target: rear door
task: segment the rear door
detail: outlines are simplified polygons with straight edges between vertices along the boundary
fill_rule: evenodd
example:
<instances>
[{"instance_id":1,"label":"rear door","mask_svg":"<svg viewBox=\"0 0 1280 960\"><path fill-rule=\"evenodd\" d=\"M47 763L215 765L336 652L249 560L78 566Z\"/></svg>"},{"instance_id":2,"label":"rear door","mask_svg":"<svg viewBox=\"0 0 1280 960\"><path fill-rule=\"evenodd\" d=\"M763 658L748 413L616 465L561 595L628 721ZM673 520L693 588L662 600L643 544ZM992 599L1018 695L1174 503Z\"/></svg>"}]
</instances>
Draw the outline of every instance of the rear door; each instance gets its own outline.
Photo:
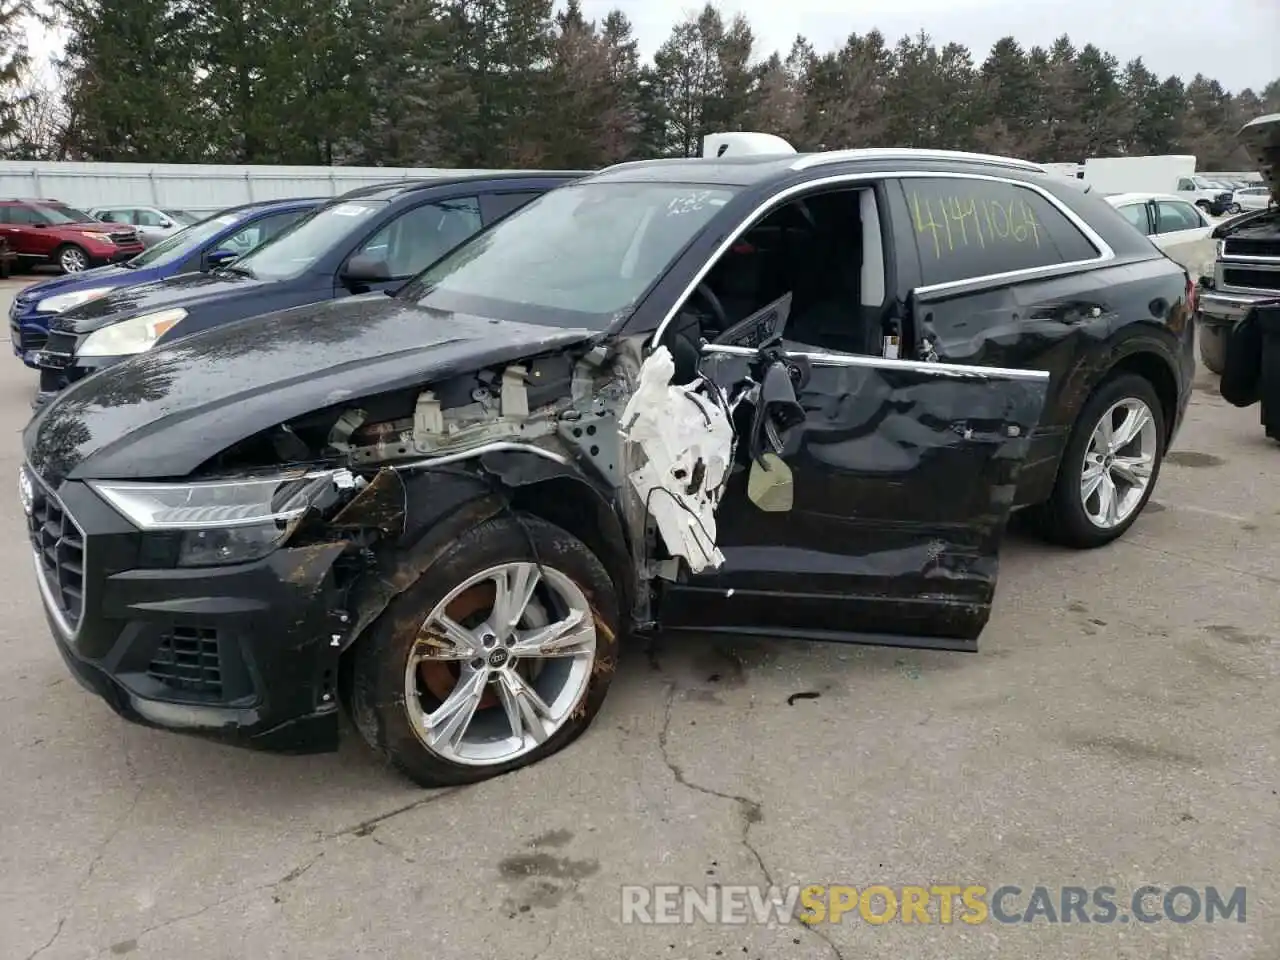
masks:
<instances>
[{"instance_id":1,"label":"rear door","mask_svg":"<svg viewBox=\"0 0 1280 960\"><path fill-rule=\"evenodd\" d=\"M860 643L973 651L990 615L1002 543L1017 481L1046 398L1048 373L793 350L783 356L804 419L781 437L781 458L792 471L793 499L790 510L766 513L747 496L753 446L739 424L738 461L716 513L717 546L725 558L720 568L684 576L664 593L660 619L664 628L769 635ZM711 344L703 349L702 373L726 391L762 373L755 349Z\"/></svg>"},{"instance_id":2,"label":"rear door","mask_svg":"<svg viewBox=\"0 0 1280 960\"><path fill-rule=\"evenodd\" d=\"M52 252L57 243L46 230L48 220L31 207L22 203L9 204L3 208L6 222L5 232L10 244L19 255L25 258L47 258Z\"/></svg>"},{"instance_id":3,"label":"rear door","mask_svg":"<svg viewBox=\"0 0 1280 960\"><path fill-rule=\"evenodd\" d=\"M1212 227L1201 212L1192 204L1179 200L1157 200L1152 203L1155 222L1155 242L1169 257L1189 271L1193 278L1212 275L1214 259L1214 246L1210 236Z\"/></svg>"}]
</instances>

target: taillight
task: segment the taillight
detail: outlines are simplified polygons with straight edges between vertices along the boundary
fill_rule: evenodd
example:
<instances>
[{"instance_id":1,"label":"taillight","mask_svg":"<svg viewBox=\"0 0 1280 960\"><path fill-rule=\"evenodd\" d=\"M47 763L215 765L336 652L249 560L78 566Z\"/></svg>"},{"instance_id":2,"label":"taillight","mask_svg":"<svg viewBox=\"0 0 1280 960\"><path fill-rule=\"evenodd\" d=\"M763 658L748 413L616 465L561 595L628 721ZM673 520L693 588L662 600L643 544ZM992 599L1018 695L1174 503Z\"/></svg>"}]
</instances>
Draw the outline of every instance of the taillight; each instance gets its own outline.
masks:
<instances>
[{"instance_id":1,"label":"taillight","mask_svg":"<svg viewBox=\"0 0 1280 960\"><path fill-rule=\"evenodd\" d=\"M1187 274L1186 291L1186 299L1189 315L1194 316L1198 309L1198 285L1196 281L1191 278L1190 274Z\"/></svg>"}]
</instances>

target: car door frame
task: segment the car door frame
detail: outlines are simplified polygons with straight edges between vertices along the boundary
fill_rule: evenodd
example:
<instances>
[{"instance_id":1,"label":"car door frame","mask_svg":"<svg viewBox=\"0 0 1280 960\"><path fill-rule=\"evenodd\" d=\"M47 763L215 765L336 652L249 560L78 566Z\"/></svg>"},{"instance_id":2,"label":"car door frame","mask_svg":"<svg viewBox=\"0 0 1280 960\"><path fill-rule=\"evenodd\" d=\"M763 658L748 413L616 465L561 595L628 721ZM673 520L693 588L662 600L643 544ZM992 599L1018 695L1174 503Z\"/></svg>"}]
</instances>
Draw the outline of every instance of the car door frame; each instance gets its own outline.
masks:
<instances>
[{"instance_id":1,"label":"car door frame","mask_svg":"<svg viewBox=\"0 0 1280 960\"><path fill-rule=\"evenodd\" d=\"M471 237L485 229L482 204L480 198L483 191L464 181L449 185L449 189L438 189L425 191L412 197L415 202L391 203L388 210L354 243L349 245L341 256L336 259L336 263L331 272L334 293L337 297L368 294L374 292L393 292L409 282L415 274L372 283L360 283L357 290L343 280L342 273L349 261L375 236L397 220L425 206L458 199L475 197L477 204L477 213L481 219L481 226Z\"/></svg>"},{"instance_id":2,"label":"car door frame","mask_svg":"<svg viewBox=\"0 0 1280 960\"><path fill-rule=\"evenodd\" d=\"M1030 451L1031 437L1045 403L1050 375L1046 371L1004 369L793 349L782 354L786 363L804 367L797 392L807 416L797 444L789 440L783 458L793 471L794 504L786 513L765 513L746 499L749 455L739 427L738 458L716 512L717 544L726 559L720 567L693 574L683 567L678 581L662 585L658 617L663 629L762 636L975 653L992 611L1001 551L1021 467ZM702 357L731 362L704 366L703 375L725 389L759 352L745 347L706 345ZM978 469L950 507L929 493L959 490L957 465ZM824 376L824 388L806 392L804 383L811 385ZM830 439L830 443L807 444L811 435ZM981 409L994 418L970 415Z\"/></svg>"},{"instance_id":3,"label":"car door frame","mask_svg":"<svg viewBox=\"0 0 1280 960\"><path fill-rule=\"evenodd\" d=\"M1017 469L1030 450L1031 428L1022 436L1008 440L1021 454L1008 460L1013 469L1003 515L991 527L990 590L984 602L967 599L969 620L957 615L953 597L945 597L940 589L920 599L910 632L877 629L869 632L831 628L832 619L873 602L867 594L851 601L847 593L827 592L817 599L797 581L789 590L762 593L732 584L734 573L684 574L683 582L662 584L658 616L663 629L782 636L805 639L973 652L989 615L997 577L999 549L1012 505ZM895 202L892 184L903 172L882 170L803 177L762 192L749 191L725 206L643 298L623 330L662 314L649 339L650 346L660 343L679 310L718 261L747 230L785 203L806 195L835 190L873 188L876 192L885 270L885 319L905 319L902 286L913 273L902 269L905 246L895 238L901 234L902 205ZM921 373L939 380L988 385L993 379L1036 384L1041 396L1036 418L1041 414L1051 375L1043 371L1017 371L812 350L795 352L792 356L817 365ZM884 518L880 538L902 530L896 518ZM708 345L703 354L731 354L749 349ZM811 627L814 605L825 612L826 629ZM781 621L788 609L797 611L795 623ZM781 566L774 574L785 577L786 568Z\"/></svg>"}]
</instances>

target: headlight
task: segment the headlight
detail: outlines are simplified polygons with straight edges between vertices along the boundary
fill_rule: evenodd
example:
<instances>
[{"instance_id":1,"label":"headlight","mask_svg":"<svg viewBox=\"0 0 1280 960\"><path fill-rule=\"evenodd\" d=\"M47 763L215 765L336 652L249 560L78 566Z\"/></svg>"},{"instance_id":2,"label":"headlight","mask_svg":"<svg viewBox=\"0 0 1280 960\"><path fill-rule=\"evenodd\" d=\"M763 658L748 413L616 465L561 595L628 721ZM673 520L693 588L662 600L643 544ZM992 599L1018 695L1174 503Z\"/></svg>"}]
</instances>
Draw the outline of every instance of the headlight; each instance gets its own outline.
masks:
<instances>
[{"instance_id":1,"label":"headlight","mask_svg":"<svg viewBox=\"0 0 1280 960\"><path fill-rule=\"evenodd\" d=\"M1219 239L1214 241L1214 253L1215 259L1222 259L1224 248L1224 240Z\"/></svg>"},{"instance_id":2,"label":"headlight","mask_svg":"<svg viewBox=\"0 0 1280 960\"><path fill-rule=\"evenodd\" d=\"M151 349L161 336L187 316L187 312L182 307L166 310L134 317L102 328L90 334L76 351L78 356L120 356L138 354Z\"/></svg>"},{"instance_id":3,"label":"headlight","mask_svg":"<svg viewBox=\"0 0 1280 960\"><path fill-rule=\"evenodd\" d=\"M181 536L177 562L184 567L245 562L262 558L278 547L287 537L295 521L338 490L350 488L356 481L349 471L343 470L300 472L251 479L181 483L156 483L117 481L89 481L91 487L113 507L144 532L179 532Z\"/></svg>"},{"instance_id":4,"label":"headlight","mask_svg":"<svg viewBox=\"0 0 1280 960\"><path fill-rule=\"evenodd\" d=\"M100 232L92 231L79 231L80 235L90 240L100 243L110 243L108 235Z\"/></svg>"},{"instance_id":5,"label":"headlight","mask_svg":"<svg viewBox=\"0 0 1280 960\"><path fill-rule=\"evenodd\" d=\"M103 287L55 295L38 301L35 308L39 312L60 313L96 299L110 292L113 288Z\"/></svg>"}]
</instances>

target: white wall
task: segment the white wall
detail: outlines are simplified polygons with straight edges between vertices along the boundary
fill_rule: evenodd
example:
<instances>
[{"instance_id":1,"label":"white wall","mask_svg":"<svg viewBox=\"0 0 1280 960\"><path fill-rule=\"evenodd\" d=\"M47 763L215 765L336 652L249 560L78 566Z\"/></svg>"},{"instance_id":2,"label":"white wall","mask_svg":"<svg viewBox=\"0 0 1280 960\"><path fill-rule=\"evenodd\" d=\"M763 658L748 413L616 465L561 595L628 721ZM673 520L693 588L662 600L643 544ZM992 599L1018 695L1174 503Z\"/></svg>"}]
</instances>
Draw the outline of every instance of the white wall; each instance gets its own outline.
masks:
<instances>
[{"instance_id":1,"label":"white wall","mask_svg":"<svg viewBox=\"0 0 1280 960\"><path fill-rule=\"evenodd\" d=\"M211 212L246 202L307 196L334 196L359 187L400 180L478 172L437 168L235 166L217 165L0 161L0 198L50 198L81 208L106 205L134 203Z\"/></svg>"}]
</instances>

